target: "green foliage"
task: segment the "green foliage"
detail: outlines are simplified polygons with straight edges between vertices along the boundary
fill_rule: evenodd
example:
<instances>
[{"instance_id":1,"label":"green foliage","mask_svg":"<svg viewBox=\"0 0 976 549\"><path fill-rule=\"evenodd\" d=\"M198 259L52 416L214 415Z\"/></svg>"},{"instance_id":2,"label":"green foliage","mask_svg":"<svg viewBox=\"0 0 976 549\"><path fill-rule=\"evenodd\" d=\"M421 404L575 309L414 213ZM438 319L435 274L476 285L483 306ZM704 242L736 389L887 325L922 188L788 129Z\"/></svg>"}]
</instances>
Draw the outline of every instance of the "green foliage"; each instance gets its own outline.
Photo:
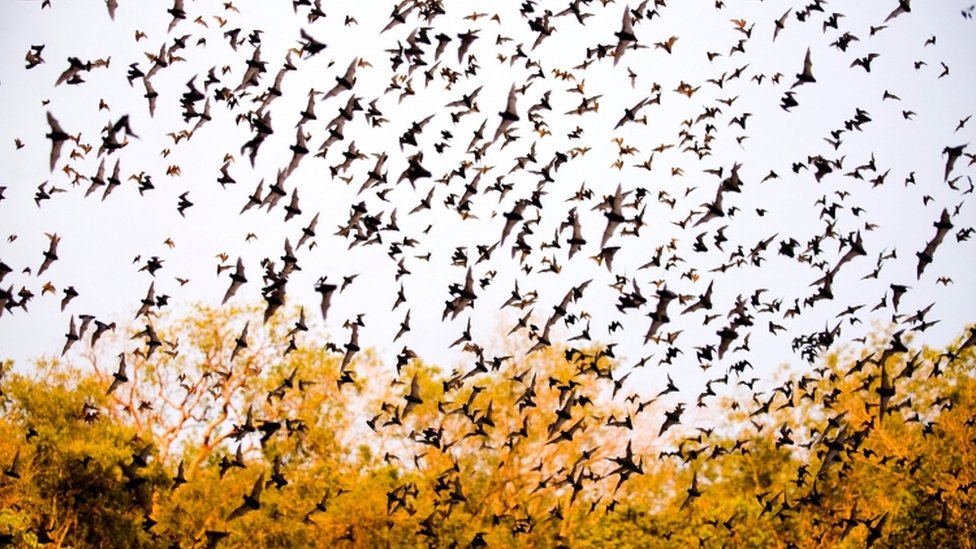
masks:
<instances>
[{"instance_id":1,"label":"green foliage","mask_svg":"<svg viewBox=\"0 0 976 549\"><path fill-rule=\"evenodd\" d=\"M5 478L4 508L15 511L11 520L22 522L23 514L33 517L33 529L51 530L52 539L70 530L75 543L96 547L113 545L107 540L115 540L135 546L142 542L139 511L149 511L151 494L161 478L162 470L158 465L131 468L132 455L151 442L140 439L130 425L104 419L101 412L105 400L93 379L66 365L56 364L40 365L37 379L11 374L5 379L4 390L9 399L7 419L4 423L4 446L13 450L3 452L8 464L19 451L20 479Z\"/></svg>"}]
</instances>

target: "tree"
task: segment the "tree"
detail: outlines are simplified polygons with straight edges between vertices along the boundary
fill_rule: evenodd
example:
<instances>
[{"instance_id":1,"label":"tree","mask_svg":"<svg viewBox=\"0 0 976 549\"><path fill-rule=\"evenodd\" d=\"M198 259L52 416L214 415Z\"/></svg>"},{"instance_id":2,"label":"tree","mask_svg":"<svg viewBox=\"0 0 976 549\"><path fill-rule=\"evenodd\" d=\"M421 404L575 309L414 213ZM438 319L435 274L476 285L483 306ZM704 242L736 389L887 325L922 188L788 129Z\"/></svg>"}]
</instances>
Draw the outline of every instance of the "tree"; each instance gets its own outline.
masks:
<instances>
[{"instance_id":1,"label":"tree","mask_svg":"<svg viewBox=\"0 0 976 549\"><path fill-rule=\"evenodd\" d=\"M403 348L394 366L357 344L355 318L336 339L305 329L301 311L289 311L264 323L257 307L227 312L201 307L185 318L157 318L86 352L82 364L40 359L30 374L7 372L0 380L6 413L0 420L0 539L19 545L100 546L430 546L555 547L730 545L799 547L876 545L972 547L976 510L976 388L973 350L960 342L946 350L914 349L908 336L883 332L861 348L835 348L811 371L781 373L779 381L760 389L737 363L724 376L729 390L693 421L682 415L689 404L668 389L648 396L628 385L611 349L594 344L584 347L544 347L523 357L497 356L476 345L466 349L470 364L447 373Z\"/></svg>"}]
</instances>

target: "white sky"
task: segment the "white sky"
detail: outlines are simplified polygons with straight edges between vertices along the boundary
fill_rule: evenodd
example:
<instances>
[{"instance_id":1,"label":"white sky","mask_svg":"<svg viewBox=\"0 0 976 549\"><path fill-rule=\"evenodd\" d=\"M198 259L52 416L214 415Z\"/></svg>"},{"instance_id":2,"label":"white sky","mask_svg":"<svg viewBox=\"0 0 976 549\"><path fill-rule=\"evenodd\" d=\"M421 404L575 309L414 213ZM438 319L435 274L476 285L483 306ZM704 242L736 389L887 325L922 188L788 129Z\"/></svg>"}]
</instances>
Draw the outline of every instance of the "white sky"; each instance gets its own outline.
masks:
<instances>
[{"instance_id":1,"label":"white sky","mask_svg":"<svg viewBox=\"0 0 976 549\"><path fill-rule=\"evenodd\" d=\"M34 292L29 314L17 309L0 317L0 356L18 361L60 352L70 315L88 314L121 324L131 319L152 279L132 258L158 256L166 261L154 280L157 293L169 294L174 311L199 302L218 305L229 283L228 272L214 276L219 252L244 259L249 280L232 302L259 301L261 258L279 259L286 236L295 244L312 215L321 213L315 249L298 253L300 268L288 283L289 304L302 304L317 323L315 280L361 274L347 291L335 296L326 328L339 345L348 338L341 322L365 312L361 344L378 348L392 362L404 343L429 360L451 367L465 357L447 348L472 318L474 337L493 354L529 349L531 341L502 341L521 313L499 309L514 285L539 294L532 322L541 326L569 288L594 279L573 312L588 311L594 342L614 344L625 365L652 354L651 366L662 358L667 346L643 342L656 301L652 281L664 279L672 291L697 297L714 280L716 320L702 327L703 311L683 315L676 301L661 332L683 331L676 344L685 352L667 369L690 395L736 360L748 359L766 376L782 362L803 363L789 348L793 337L834 324L845 307L863 304L857 325L843 324L843 341L891 319L889 283L910 285L898 312L909 313L935 302L927 319L942 321L917 338L941 346L963 331L976 301L967 278L975 267L971 242L956 242L956 230L975 224L967 189L974 171L964 156L956 163L960 192L943 184L944 148L973 142L976 122L953 131L973 111L975 23L959 15L963 2L920 2L871 37L897 1L830 5L801 24L794 13L806 3L735 1L719 11L707 1L673 2L634 26L641 49L627 51L615 68L611 56L578 70L588 47L615 43L624 5L590 3L585 28L570 15L549 20L557 30L538 46L515 2L445 2L447 13L431 22L430 37L442 32L452 37L439 65L464 73L457 55L458 33L477 28L480 37L469 49L481 69L448 90L439 76L425 88L423 68L411 73L415 94L398 102L398 92L383 93L393 76L387 52L421 24L416 16L382 34L392 4L328 1L326 18L310 23L287 3L236 0L240 14L226 12L220 2L186 2L188 17L167 34L167 3L122 2L113 23L100 0L54 0L49 10L34 2L6 2L0 9L0 82L2 185L7 187L0 209L0 259L14 270L0 285ZM274 132L262 146L253 170L239 150L252 133L234 117L250 106L248 96L233 113L222 103L212 104L213 120L177 146L166 134L189 127L181 120L179 98L192 76L201 90L208 69L215 66L224 86L237 88L253 46L231 49L221 34L239 26L242 38L260 27L267 71L251 95L267 89L302 29L329 46L316 57L298 59L271 108ZM327 92L355 56L368 61L353 91L365 107L374 97L388 124L373 129L359 112L325 160L308 155L284 186L299 191L303 213L284 223L285 197L274 210L238 213L259 180L270 182L286 163L309 88ZM557 152L584 145L590 152L561 166L545 189L541 220L532 237L531 275L519 270L509 251L521 224L487 262L473 267L476 279L497 270L492 283L457 320L440 321L450 283L463 283L465 268L450 265L455 248L466 245L471 265L477 258L476 246L496 243L515 200L531 197L539 176L508 170L536 142L539 170ZM500 139L475 166L488 166L467 221L443 204L446 196L465 192L460 177L436 186L432 210L406 215L444 174L459 166L474 130L486 119L486 138L494 134L511 85L521 86L536 69L498 60L520 44L544 73L517 100L519 140L500 150ZM777 254L780 242L792 237L804 244L825 229L816 200L840 203L834 230L842 236L861 230L867 254L842 267L833 286L835 296L784 320L783 312L812 293L820 271ZM75 188L61 168L68 164L86 177L95 174L101 127L127 113L139 138L105 160L109 170L119 158L124 178L141 171L151 175L156 188L141 197L131 180L102 202L99 193L83 199L87 181ZM783 299L780 313L756 314L749 351L730 352L705 378L696 365L694 347L715 344L736 297L762 288L764 301ZM593 262L606 221L593 207L620 184L625 192L647 188L645 222L639 237L615 234L607 245L620 246L612 274ZM332 234L361 199L373 215L398 209L399 233L384 232L384 245L347 249L349 242ZM328 174L352 139L365 154L388 152L388 204L371 192L355 195L374 158L353 164L351 185ZM712 155L702 159L677 147L655 154L651 173L636 167L660 144L678 144L683 121L717 105ZM674 224L713 199L721 180L701 170L723 167L726 172L741 163L742 193L726 193L724 207L739 207L737 215L682 230ZM159 96L155 117L150 118L139 79L131 88L124 77L131 62L148 71L148 54L189 34L178 61L151 78ZM47 110L93 151L73 160L69 141L53 174L48 170ZM574 205L580 214L587 246L570 260L564 232L560 249L541 249ZM932 237L941 210L958 208L951 231L920 280L915 279L916 255ZM421 241L415 249L405 248L407 303L394 311L396 262L386 256L388 243L408 237ZM346 92L315 105L318 118L305 126L313 154L326 137L325 124L350 97ZM748 250L775 233L762 265L711 273L739 245ZM649 304L624 316L617 312L614 274L636 280ZM72 55L82 60L112 57L110 66L83 73L84 84L53 86ZM624 110L648 95L654 82L661 86L661 103L643 109L648 124L612 129ZM790 166L815 154L844 159L843 168L817 183L809 170L794 174ZM799 105L787 113L778 107L810 48L816 82L794 89ZM672 270L638 268L673 238L684 261ZM480 86L479 111L452 124L445 105ZM823 140L859 108L871 114L862 131L844 132L838 151ZM543 113L552 136L533 133L526 111L549 90L553 111ZM417 149L434 178L392 185ZM410 124L435 114L415 146L401 153L396 140ZM601 95L599 111L567 116L581 98L567 89L585 81L584 95ZM48 242L45 233L60 234L59 260L39 278L36 274ZM664 386L664 368L630 379L654 395ZM223 190L216 182L225 152L236 156L229 170L238 183ZM45 63L26 71L23 57L33 44L44 44ZM66 191L35 207L33 195L43 181ZM821 258L830 269L843 254L836 240L826 240ZM498 176L515 187L503 200L483 192ZM742 37L732 19L744 19L752 32L743 53L729 54ZM873 156L879 169L858 180L843 175ZM638 149L618 171L616 136ZM863 280L881 253L894 251L877 280ZM390 342L409 307L413 330L395 344ZM442 129L454 133L453 146L439 156L434 149ZM582 203L566 202L585 181L595 197ZM846 53L830 46L844 31L857 36ZM180 194L187 191L194 205L182 219L175 209ZM555 254L561 274L541 273L541 259ZM81 294L61 313L59 299L68 285ZM786 26L773 43L773 21L791 6ZM711 238L725 224L726 253L715 251ZM837 31L822 25L833 9L844 9ZM701 87L690 99L673 91L681 81ZM716 85L705 82L744 67L741 78ZM536 14L565 9L562 1L537 3ZM559 323L553 333L557 342L580 332ZM500 21L463 19L473 11L499 14ZM875 52L870 74L850 63ZM695 238L705 230L709 253L694 252ZM671 55L652 44L678 36ZM678 200L673 210L656 199L661 190ZM767 330L769 320L788 328L774 338ZM891 169L884 184L873 188L868 180ZM688 130L702 142L707 120ZM745 131L729 121L750 112ZM572 71L575 81L557 79L553 70ZM868 314L887 292L890 306ZM620 319L625 329L610 334L606 325ZM581 140L566 137L577 125L585 129ZM180 165L182 176L164 175L169 165ZM40 295L49 280L59 295ZM697 268L697 282L679 275ZM760 184L771 169L781 177ZM882 101L885 89L902 99ZM434 46L422 45L432 65ZM917 185L902 184L913 171ZM222 30L213 15L229 19ZM349 14L359 25L342 25ZM429 263L414 258L430 251ZM706 52L723 53L709 63ZM496 46L499 34L513 39ZM716 101L736 97L731 107ZM192 22L200 14L208 27ZM174 277L190 278L182 288ZM134 42L137 29L148 37Z\"/></svg>"}]
</instances>

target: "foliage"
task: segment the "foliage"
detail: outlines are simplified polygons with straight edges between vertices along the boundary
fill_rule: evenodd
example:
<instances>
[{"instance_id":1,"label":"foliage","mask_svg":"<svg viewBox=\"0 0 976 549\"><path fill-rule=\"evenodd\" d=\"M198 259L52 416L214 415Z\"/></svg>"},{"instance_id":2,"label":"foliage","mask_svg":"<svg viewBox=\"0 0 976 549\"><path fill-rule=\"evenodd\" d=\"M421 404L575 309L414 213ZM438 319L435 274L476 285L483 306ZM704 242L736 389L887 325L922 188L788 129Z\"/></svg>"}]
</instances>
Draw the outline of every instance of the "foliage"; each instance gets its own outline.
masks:
<instances>
[{"instance_id":1,"label":"foliage","mask_svg":"<svg viewBox=\"0 0 976 549\"><path fill-rule=\"evenodd\" d=\"M647 400L625 383L609 348L544 348L525 357L490 356L483 348L471 347L471 365L451 373L427 364L404 349L395 368L355 345L354 321L338 340L305 331L295 310L262 324L257 308L227 312L202 307L185 319L157 319L159 348L142 347L145 336L119 336L100 350L88 349L86 365L40 360L28 375L3 366L4 413L0 421L0 539L18 546L109 547L217 546L294 547L388 546L595 547L737 546L858 547L862 546L971 547L976 536L976 364L972 349L912 349L896 335L881 334L863 349L835 349L815 367L762 390L739 369L727 372L725 397L708 406L707 423L686 418L665 424L679 402L668 391ZM235 344L247 324L246 347Z\"/></svg>"}]
</instances>

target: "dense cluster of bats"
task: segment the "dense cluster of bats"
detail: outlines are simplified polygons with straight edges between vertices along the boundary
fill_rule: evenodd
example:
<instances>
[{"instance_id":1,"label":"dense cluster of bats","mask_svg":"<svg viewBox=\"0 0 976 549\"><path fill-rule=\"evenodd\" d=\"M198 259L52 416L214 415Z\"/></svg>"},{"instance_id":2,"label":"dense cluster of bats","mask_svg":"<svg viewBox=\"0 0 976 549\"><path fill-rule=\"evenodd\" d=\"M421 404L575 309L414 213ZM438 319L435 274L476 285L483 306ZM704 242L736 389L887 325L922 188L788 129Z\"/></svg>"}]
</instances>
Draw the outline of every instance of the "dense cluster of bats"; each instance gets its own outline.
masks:
<instances>
[{"instance_id":1,"label":"dense cluster of bats","mask_svg":"<svg viewBox=\"0 0 976 549\"><path fill-rule=\"evenodd\" d=\"M167 275L166 261L193 244L168 240L135 261L134 274L144 283L130 305L139 327L124 336L143 361L179 348L158 334L153 321L186 284L219 284L211 302L225 306L260 297L266 323L290 300L315 297L289 335L289 348L326 345L341 356L339 387L355 386L360 335L381 324L394 326L397 372L419 355L408 346L414 337L455 349L464 364L445 384L445 400L522 356L494 356L485 324L518 316L507 335L523 338L525 356L550 346L564 348L582 376L605 381L628 411L621 437L644 409L646 388L624 383L631 372L650 372L666 394L678 393L670 369L714 370L697 405L720 385L753 384L743 376L773 344L813 361L873 312L892 321L895 334L883 354L866 357L862 368L875 368L880 417L893 412L897 378L885 366L889 358L908 351L901 339L940 322L929 315L936 303L907 312L900 302L956 284L939 266L945 256L964 253L974 230L965 200L973 192L970 112L952 113L958 123L934 130L943 142L929 151L914 151L918 169L904 169L887 150L865 154L863 135L885 118L911 126L928 106L901 100L911 88L951 90L954 75L940 56L938 30L917 43L905 42L912 59L874 51L874 42L893 32L916 36L910 0L890 0L853 24L826 1L818 0L750 21L720 0L708 7L728 31L707 38L669 32L669 2L650 0L627 6L612 0L533 0L488 12L456 13L461 6L436 0L401 0L376 28L357 21L348 6L312 0L293 0L293 18L259 29L234 2L174 2L169 9L105 1L111 20L130 9L169 23L157 33L134 30L133 52L101 52L93 42L67 58L52 58L52 44L29 44L23 72L56 67L53 87L122 87L134 99L127 115L106 104L32 104L48 143L16 140L15 148L44 149L49 176L24 203L14 203L0 186L0 208L41 208L75 195L92 212L111 200L149 201L178 211L171 223L195 223L207 214L192 195L220 194L205 206L228 209L253 226L244 239L226 243L212 281ZM92 266L61 265L59 251L88 246L66 234L47 233L47 244L31 264L0 264L0 326L8 338L34 299L57 295L69 325L61 356L79 343L91 347L127 320L107 317L122 304L107 304L99 315L73 311L86 289L72 281L73 270ZM818 116L835 122L815 149L782 156L749 152L748 131L799 116L827 79L855 78L879 92L871 106L842 104ZM562 387L558 410L535 410L531 399L543 381L528 373L519 377L521 414L544 423L551 444L562 443L587 426L580 415L586 399L573 378L547 382ZM155 140L143 130L163 113L179 113L164 140L163 159L212 140L231 145L221 157L191 161L213 171L191 173L190 162L139 166L128 160L129 152ZM358 273L342 272L342 259L323 256L327 241L349 251L380 250L388 281L359 290L391 307L381 319L354 309ZM642 471L642 456L628 442L622 455L583 457L568 475L574 491L607 478L615 488ZM926 230L923 245L879 237L897 229L871 221L875 195L896 186L913 201L915 230ZM822 478L863 435L863 427L839 420L815 443L825 451L814 479ZM397 425L423 401L417 381L404 375L404 400L385 404L369 427ZM418 303L408 295L433 271L450 273L442 304ZM261 493L282 475L279 462L267 481L263 471L226 522L260 509ZM253 257L247 249L271 224L287 231L279 257ZM762 69L752 56L793 37L810 37L797 54ZM491 407L474 392L464 408L475 436L492 429ZM666 59L684 52L709 76L700 80L654 69ZM818 190L814 203L771 203L762 199L776 185ZM342 344L305 338L307 309L329 326L342 326ZM306 197L321 191L323 180L348 217L332 218ZM800 387L754 395L758 414L799 396ZM646 355L613 371L597 365L619 345ZM100 130L68 124L69 109L92 111L107 122ZM681 423L687 402L674 401L660 419L659 436ZM231 363L248 347L250 323L242 322L226 358ZM407 506L417 488L406 484L389 494L391 514ZM416 437L418 444L450 452L434 424ZM765 276L771 269L802 279L800 292ZM465 498L455 475L444 482L446 502ZM366 41L381 45L385 56L368 58L356 48ZM108 393L128 382L124 353ZM431 317L424 334L411 328L411 312ZM333 43L338 28L356 29L354 42ZM290 49L271 46L270 34L293 37ZM805 223L768 225L780 211ZM704 490L695 475L685 507ZM129 472L135 477L148 456L135 456ZM61 3L45 0L40 7L55 14ZM859 520L880 531L883 518ZM3 75L3 85L16 85L17 73ZM675 125L661 125L674 112L682 113ZM178 186L178 201L160 201ZM186 66L206 67L186 78Z\"/></svg>"}]
</instances>

